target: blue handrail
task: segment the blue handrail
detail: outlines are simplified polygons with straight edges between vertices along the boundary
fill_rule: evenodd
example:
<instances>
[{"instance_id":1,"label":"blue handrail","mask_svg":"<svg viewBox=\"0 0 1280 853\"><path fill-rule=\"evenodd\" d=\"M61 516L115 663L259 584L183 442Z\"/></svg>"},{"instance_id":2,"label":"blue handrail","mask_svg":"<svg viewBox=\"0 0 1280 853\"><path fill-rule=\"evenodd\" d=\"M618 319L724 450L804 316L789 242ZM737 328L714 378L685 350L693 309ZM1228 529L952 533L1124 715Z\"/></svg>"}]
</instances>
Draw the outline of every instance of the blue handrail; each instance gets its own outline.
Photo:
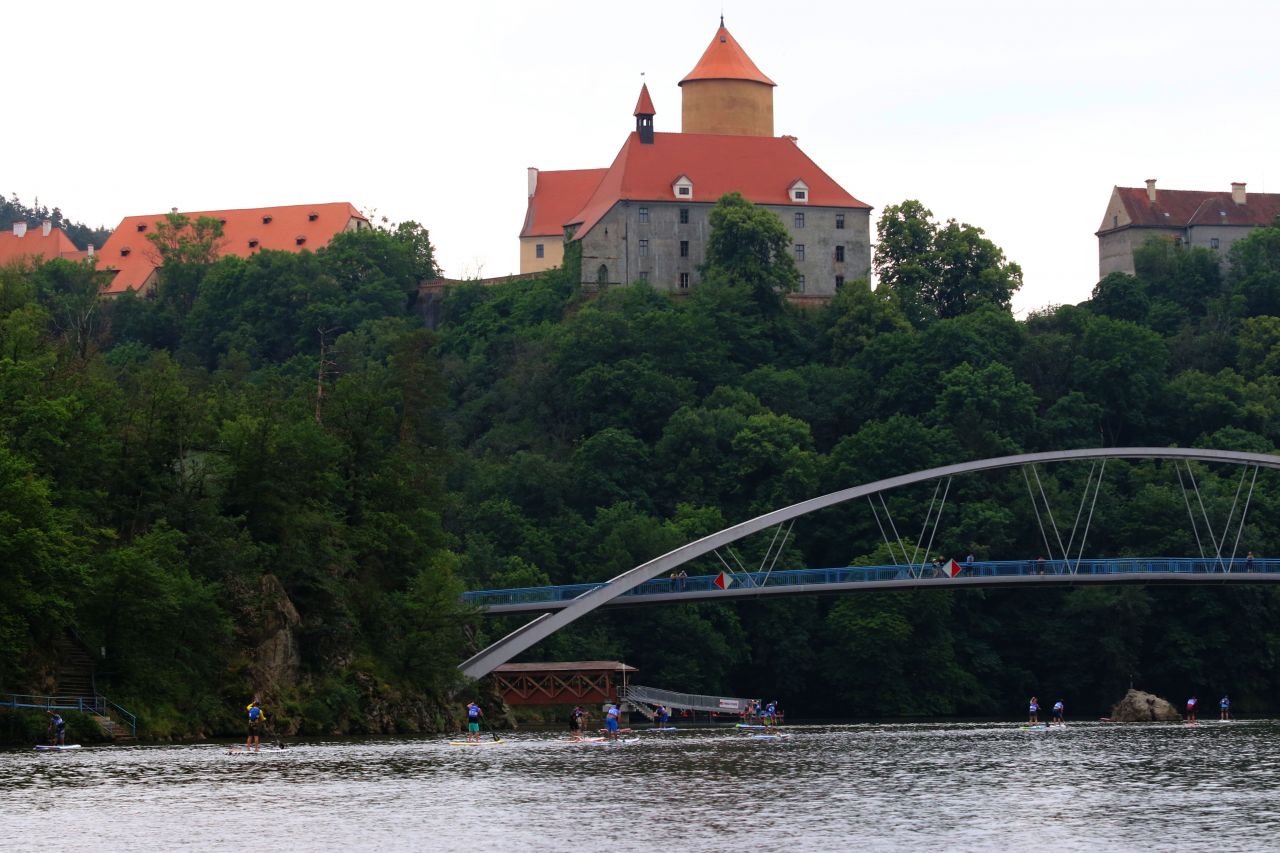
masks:
<instances>
[{"instance_id":1,"label":"blue handrail","mask_svg":"<svg viewBox=\"0 0 1280 853\"><path fill-rule=\"evenodd\" d=\"M137 716L117 704L100 695L92 697L68 696L46 696L30 694L0 694L0 707L6 707L10 709L63 710L91 713L110 718L109 708L113 708L126 719L130 727L131 735L136 737Z\"/></svg>"},{"instance_id":2,"label":"blue handrail","mask_svg":"<svg viewBox=\"0 0 1280 853\"><path fill-rule=\"evenodd\" d=\"M1255 559L1244 557L1216 559L1155 557L1084 559L1078 561L1034 560L976 561L971 565L962 562L960 577L998 578L1061 575L1090 576L1140 575L1158 573L1197 575L1280 575L1280 559ZM939 577L930 564L799 569L737 573L733 582L740 587L771 588L794 586L810 586ZM508 605L546 604L571 600L605 584L600 582L539 587L467 591L462 594L462 602L483 608ZM713 592L717 575L702 575L682 579L660 578L648 580L618 598Z\"/></svg>"}]
</instances>

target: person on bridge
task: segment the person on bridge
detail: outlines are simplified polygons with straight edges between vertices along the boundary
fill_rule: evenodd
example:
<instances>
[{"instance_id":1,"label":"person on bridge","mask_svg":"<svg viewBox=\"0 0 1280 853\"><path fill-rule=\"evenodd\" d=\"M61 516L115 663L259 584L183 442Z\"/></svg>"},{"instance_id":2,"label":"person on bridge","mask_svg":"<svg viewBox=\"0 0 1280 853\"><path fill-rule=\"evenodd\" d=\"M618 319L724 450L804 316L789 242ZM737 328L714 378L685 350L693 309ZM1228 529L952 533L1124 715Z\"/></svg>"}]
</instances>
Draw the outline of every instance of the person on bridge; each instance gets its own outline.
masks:
<instances>
[{"instance_id":1,"label":"person on bridge","mask_svg":"<svg viewBox=\"0 0 1280 853\"><path fill-rule=\"evenodd\" d=\"M1065 724L1064 713L1064 704L1061 700L1057 700L1053 706L1052 713L1052 722L1055 724Z\"/></svg>"},{"instance_id":2,"label":"person on bridge","mask_svg":"<svg viewBox=\"0 0 1280 853\"><path fill-rule=\"evenodd\" d=\"M612 702L606 716L606 727L607 737L613 740L617 740L618 736L620 709L618 703Z\"/></svg>"},{"instance_id":3,"label":"person on bridge","mask_svg":"<svg viewBox=\"0 0 1280 853\"><path fill-rule=\"evenodd\" d=\"M246 751L260 751L260 727L265 721L265 713L260 707L258 698L254 698L250 704L246 706L247 724Z\"/></svg>"},{"instance_id":4,"label":"person on bridge","mask_svg":"<svg viewBox=\"0 0 1280 853\"><path fill-rule=\"evenodd\" d=\"M1230 703L1228 695L1223 695L1220 701L1220 720L1224 721L1229 719L1229 715Z\"/></svg>"},{"instance_id":5,"label":"person on bridge","mask_svg":"<svg viewBox=\"0 0 1280 853\"><path fill-rule=\"evenodd\" d=\"M1197 699L1194 695L1188 699L1186 705L1186 718L1187 722L1197 722L1196 716Z\"/></svg>"},{"instance_id":6,"label":"person on bridge","mask_svg":"<svg viewBox=\"0 0 1280 853\"><path fill-rule=\"evenodd\" d=\"M1028 711L1029 713L1029 724L1038 724L1039 722L1038 717L1039 707L1036 695L1032 696L1029 701Z\"/></svg>"},{"instance_id":7,"label":"person on bridge","mask_svg":"<svg viewBox=\"0 0 1280 853\"><path fill-rule=\"evenodd\" d=\"M65 745L65 722L63 718L55 712L50 712L50 721L51 743L57 746L61 746Z\"/></svg>"},{"instance_id":8,"label":"person on bridge","mask_svg":"<svg viewBox=\"0 0 1280 853\"><path fill-rule=\"evenodd\" d=\"M483 716L483 711L476 703L470 702L466 707L468 722L468 733L467 738L468 742L480 742L480 721Z\"/></svg>"}]
</instances>

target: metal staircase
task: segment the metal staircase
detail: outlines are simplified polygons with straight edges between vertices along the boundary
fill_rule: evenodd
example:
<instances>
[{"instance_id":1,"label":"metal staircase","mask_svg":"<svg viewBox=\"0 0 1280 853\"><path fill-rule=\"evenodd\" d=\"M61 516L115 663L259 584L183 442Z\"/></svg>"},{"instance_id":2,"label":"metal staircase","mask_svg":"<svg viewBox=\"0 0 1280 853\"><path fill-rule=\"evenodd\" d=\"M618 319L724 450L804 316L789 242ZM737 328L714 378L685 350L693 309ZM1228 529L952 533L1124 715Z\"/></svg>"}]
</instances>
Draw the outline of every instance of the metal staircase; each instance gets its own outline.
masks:
<instances>
[{"instance_id":1,"label":"metal staircase","mask_svg":"<svg viewBox=\"0 0 1280 853\"><path fill-rule=\"evenodd\" d=\"M637 685L629 685L619 690L621 698L650 719L654 718L652 706L660 704L674 710L686 709L711 713L738 714L746 708L749 700L744 698L724 697L682 693Z\"/></svg>"}]
</instances>

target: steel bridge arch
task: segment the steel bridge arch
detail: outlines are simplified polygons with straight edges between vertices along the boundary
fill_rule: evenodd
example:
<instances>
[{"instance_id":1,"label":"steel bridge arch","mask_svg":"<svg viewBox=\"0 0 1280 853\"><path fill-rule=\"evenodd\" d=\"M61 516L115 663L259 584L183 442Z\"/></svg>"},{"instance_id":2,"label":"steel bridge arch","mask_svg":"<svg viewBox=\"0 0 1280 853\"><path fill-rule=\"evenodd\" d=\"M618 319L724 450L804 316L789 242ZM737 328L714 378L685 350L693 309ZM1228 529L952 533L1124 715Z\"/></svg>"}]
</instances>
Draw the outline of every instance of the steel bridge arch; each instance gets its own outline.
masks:
<instances>
[{"instance_id":1,"label":"steel bridge arch","mask_svg":"<svg viewBox=\"0 0 1280 853\"><path fill-rule=\"evenodd\" d=\"M1137 447L1079 449L1011 455L948 465L888 478L819 496L752 518L680 547L620 574L599 587L585 593L560 610L540 616L467 659L458 668L470 678L481 678L536 643L607 602L645 582L726 545L758 532L819 510L888 490L941 478L1041 463L1119 459L1174 460L1224 463L1280 470L1280 456L1245 452L1210 449Z\"/></svg>"}]
</instances>

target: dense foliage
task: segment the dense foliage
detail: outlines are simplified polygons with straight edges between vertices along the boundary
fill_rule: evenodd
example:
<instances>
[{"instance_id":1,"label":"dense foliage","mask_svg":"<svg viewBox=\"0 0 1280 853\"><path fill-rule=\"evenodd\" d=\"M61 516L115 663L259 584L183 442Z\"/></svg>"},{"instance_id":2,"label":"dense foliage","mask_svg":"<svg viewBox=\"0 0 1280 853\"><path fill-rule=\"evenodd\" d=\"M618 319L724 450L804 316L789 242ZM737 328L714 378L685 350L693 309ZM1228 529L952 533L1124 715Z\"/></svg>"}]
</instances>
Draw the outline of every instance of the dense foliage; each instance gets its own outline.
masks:
<instances>
[{"instance_id":1,"label":"dense foliage","mask_svg":"<svg viewBox=\"0 0 1280 853\"><path fill-rule=\"evenodd\" d=\"M1088 302L1014 319L1008 305L1022 273L970 225L933 226L918 201L901 204L876 267L897 277L881 288L852 281L821 311L794 310L782 296L795 272L769 247L777 229L728 199L702 286L684 299L638 284L584 297L572 243L564 267L532 281L451 289L436 333L424 329L414 310L415 283L432 272L430 244L420 227L344 234L323 251L219 259L199 251L199 223L175 221L158 293L99 301L90 269L59 261L0 273L0 691L46 689L51 651L70 628L102 658L98 684L118 702L142 710L149 731L181 733L231 727L249 691L266 690L292 726L315 731L385 728L374 710L448 701L466 646L491 641L511 626L463 610L459 590L602 580L727 524L834 489L948 462L1013 452L1104 445L1196 445L1272 452L1280 438L1280 227L1260 230L1237 247L1227 275L1210 253L1153 243L1140 252L1137 275L1103 279ZM1280 595L1268 587L1109 587L1062 590L883 593L598 612L531 650L548 659L621 658L641 667L644 683L688 691L780 696L794 714L1014 714L1029 693L1063 698L1074 710L1102 710L1132 682L1166 694L1230 692L1244 712L1280 707ZM1108 464L1086 555L1198 554L1176 475L1169 466ZM933 550L941 555L1030 560L1046 550L1020 473L955 480ZM802 520L778 567L885 563L890 555L866 506L842 506ZM1263 472L1240 545L1262 555L1280 553L1279 483ZM1040 472L1059 516L1070 517L1090 469L1084 464ZM1195 468L1208 511L1222 524L1240 472ZM886 496L896 519L918 531L931 495L927 487ZM736 548L744 562L760 561L770 541L760 536Z\"/></svg>"}]
</instances>

